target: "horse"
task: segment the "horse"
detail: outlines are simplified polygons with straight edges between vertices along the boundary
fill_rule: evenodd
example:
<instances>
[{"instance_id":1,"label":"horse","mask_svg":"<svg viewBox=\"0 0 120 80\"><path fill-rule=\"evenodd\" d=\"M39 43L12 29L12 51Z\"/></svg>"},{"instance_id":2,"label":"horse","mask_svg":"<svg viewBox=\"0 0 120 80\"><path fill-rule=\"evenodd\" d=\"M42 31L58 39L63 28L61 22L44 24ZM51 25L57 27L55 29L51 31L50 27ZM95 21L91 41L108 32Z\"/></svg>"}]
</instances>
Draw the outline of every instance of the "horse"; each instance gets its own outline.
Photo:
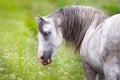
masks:
<instances>
[{"instance_id":1,"label":"horse","mask_svg":"<svg viewBox=\"0 0 120 80\"><path fill-rule=\"evenodd\" d=\"M38 58L43 65L47 65L52 62L52 55L59 48L64 38L67 44L72 44L76 51L80 53L80 57L82 62L85 73L88 80L120 80L120 14L117 14L111 17L108 16L103 12L95 8L87 6L68 6L61 8L50 14L42 17L38 16L37 18L38 26Z\"/></svg>"}]
</instances>

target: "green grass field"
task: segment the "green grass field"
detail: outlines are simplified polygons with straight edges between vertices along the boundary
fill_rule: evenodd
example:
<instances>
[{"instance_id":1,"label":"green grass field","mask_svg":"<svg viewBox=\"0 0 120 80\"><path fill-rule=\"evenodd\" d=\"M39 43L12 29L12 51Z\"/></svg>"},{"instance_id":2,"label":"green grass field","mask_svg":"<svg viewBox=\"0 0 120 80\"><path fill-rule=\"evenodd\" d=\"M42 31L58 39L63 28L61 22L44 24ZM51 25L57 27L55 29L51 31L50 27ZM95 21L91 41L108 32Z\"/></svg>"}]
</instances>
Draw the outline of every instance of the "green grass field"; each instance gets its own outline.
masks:
<instances>
[{"instance_id":1,"label":"green grass field","mask_svg":"<svg viewBox=\"0 0 120 80\"><path fill-rule=\"evenodd\" d=\"M83 5L92 6L102 10L106 12L107 14L112 15L118 13L120 13L120 5L119 7L120 0L115 0L117 1L112 0L108 2L103 0L102 1L92 0L91 1L87 0L1 0L0 3L0 80L87 80L85 76L79 54L74 54L74 52L72 49L65 46L65 42L63 42L63 44L57 51L53 58L53 62L50 65L46 66L42 66L38 60L37 57L37 30L37 23L34 18L34 16L38 16L39 15L41 16L46 15L52 12L61 7L68 5Z\"/></svg>"}]
</instances>

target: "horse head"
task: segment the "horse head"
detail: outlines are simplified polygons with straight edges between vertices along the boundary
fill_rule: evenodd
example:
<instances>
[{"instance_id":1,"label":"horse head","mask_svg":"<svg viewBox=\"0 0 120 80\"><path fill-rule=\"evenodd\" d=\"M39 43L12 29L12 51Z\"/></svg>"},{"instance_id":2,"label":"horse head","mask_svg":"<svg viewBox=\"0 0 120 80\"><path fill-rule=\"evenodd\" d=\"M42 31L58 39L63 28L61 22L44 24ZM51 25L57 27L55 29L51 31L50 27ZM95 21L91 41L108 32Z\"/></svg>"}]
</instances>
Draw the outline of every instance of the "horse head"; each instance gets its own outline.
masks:
<instances>
[{"instance_id":1,"label":"horse head","mask_svg":"<svg viewBox=\"0 0 120 80\"><path fill-rule=\"evenodd\" d=\"M55 50L59 47L62 42L63 37L62 36L61 29L57 27L57 24L56 26L52 18L42 17L44 18L40 17L37 17L38 25L39 32L38 33L38 44L39 42L38 47L38 59L40 60L43 65L47 65L47 64L51 63L52 59L51 61L51 57Z\"/></svg>"}]
</instances>

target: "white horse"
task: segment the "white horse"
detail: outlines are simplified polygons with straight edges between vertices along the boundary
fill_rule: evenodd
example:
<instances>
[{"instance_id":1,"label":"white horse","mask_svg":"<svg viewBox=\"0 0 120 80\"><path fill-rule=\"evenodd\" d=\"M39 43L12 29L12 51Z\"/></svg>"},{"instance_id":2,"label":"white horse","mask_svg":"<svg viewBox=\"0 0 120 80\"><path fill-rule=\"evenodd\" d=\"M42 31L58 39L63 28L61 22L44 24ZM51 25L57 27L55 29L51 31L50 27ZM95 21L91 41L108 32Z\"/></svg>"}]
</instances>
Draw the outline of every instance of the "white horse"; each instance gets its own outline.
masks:
<instances>
[{"instance_id":1,"label":"white horse","mask_svg":"<svg viewBox=\"0 0 120 80\"><path fill-rule=\"evenodd\" d=\"M77 52L78 51L80 52L80 56L82 61L85 72L88 79L89 80L120 80L120 14L118 14L108 18L108 16L103 13L103 12L91 7L81 6L70 6L61 9L47 16L37 18L38 22L39 31L38 36L39 44L38 53L38 57L42 64L45 65L49 64L51 61L51 56L60 45L61 45L63 38L65 39L67 43L71 43L75 48Z\"/></svg>"}]
</instances>

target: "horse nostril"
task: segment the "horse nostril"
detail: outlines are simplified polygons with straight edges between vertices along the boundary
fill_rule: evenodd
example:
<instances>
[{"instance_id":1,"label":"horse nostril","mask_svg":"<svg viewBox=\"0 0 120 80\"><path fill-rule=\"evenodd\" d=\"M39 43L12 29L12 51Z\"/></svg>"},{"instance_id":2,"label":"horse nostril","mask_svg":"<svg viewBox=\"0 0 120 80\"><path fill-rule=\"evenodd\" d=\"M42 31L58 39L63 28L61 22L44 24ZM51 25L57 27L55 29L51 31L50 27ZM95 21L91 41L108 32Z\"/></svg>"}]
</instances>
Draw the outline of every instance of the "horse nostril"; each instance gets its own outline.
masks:
<instances>
[{"instance_id":1,"label":"horse nostril","mask_svg":"<svg viewBox=\"0 0 120 80\"><path fill-rule=\"evenodd\" d=\"M42 55L41 57L42 61L44 58Z\"/></svg>"}]
</instances>

